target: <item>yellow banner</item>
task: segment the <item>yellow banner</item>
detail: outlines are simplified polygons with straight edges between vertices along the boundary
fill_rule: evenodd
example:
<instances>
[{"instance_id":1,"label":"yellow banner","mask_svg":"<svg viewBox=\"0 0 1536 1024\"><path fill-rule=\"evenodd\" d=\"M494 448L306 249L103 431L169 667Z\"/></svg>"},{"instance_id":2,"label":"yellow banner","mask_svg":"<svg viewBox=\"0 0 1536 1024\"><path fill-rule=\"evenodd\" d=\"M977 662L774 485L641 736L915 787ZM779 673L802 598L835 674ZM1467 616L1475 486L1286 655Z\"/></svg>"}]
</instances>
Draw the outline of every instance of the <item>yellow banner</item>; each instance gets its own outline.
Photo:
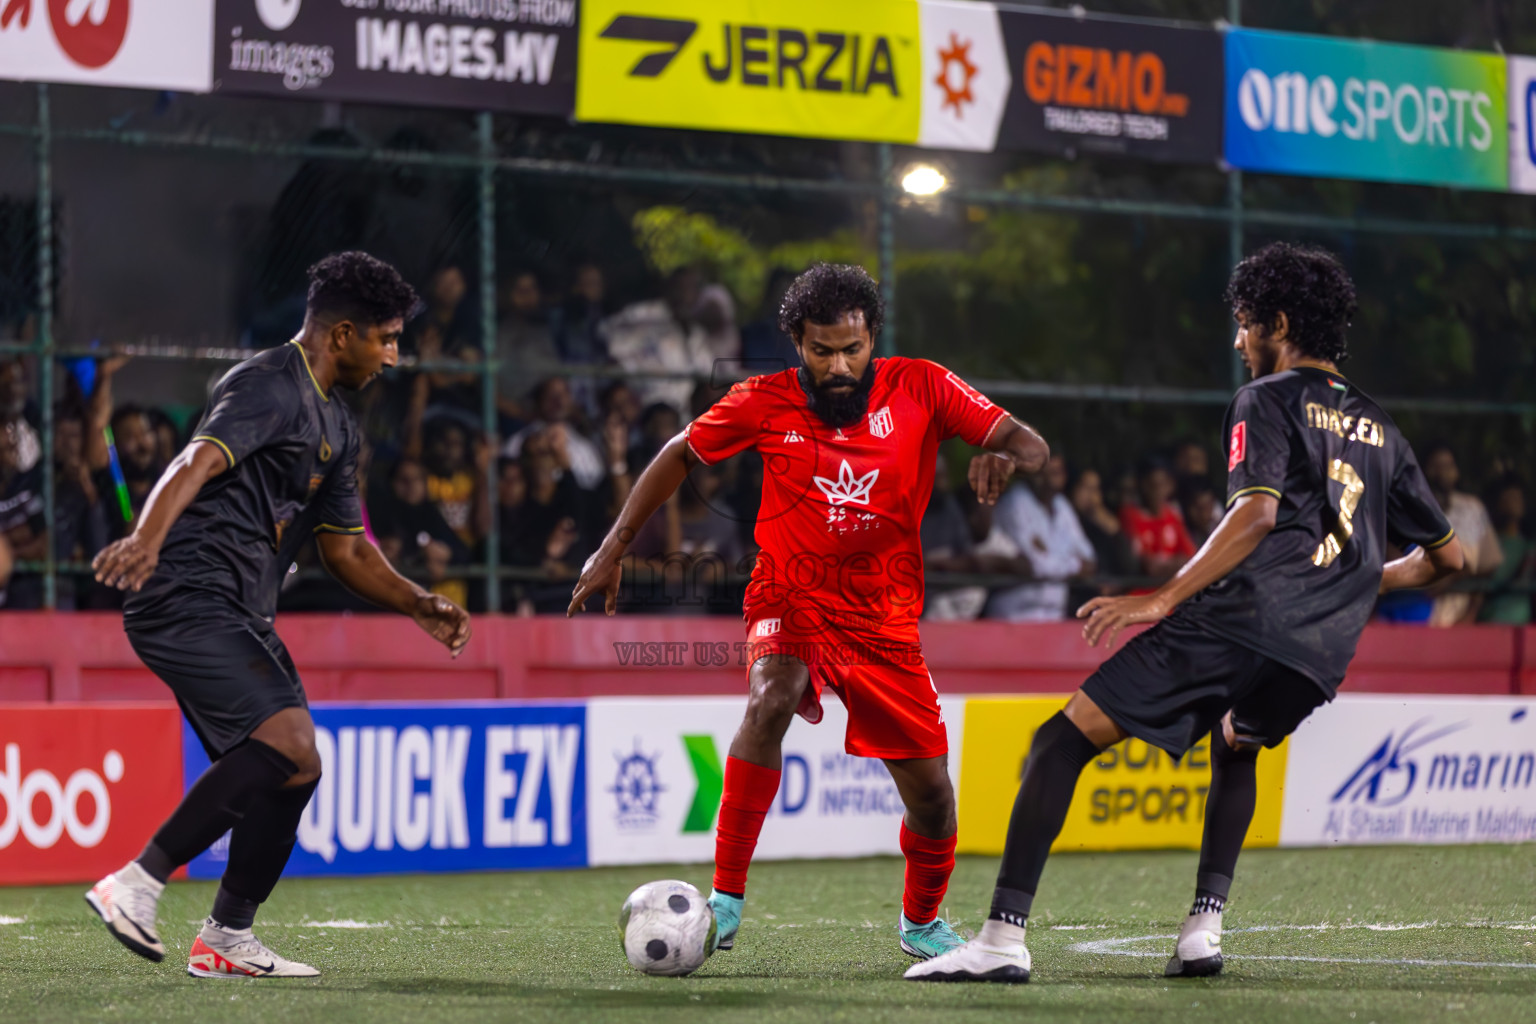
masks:
<instances>
[{"instance_id":1,"label":"yellow banner","mask_svg":"<svg viewBox=\"0 0 1536 1024\"><path fill-rule=\"evenodd\" d=\"M1210 776L1208 736L1175 764L1165 752L1133 738L1105 751L1081 776L1065 824L1053 850L1199 849ZM959 852L1001 854L1024 762L1036 729L1065 704L1065 697L972 699L966 701L959 794ZM1257 763L1257 807L1245 846L1276 846L1279 840L1288 741L1261 754Z\"/></svg>"},{"instance_id":2,"label":"yellow banner","mask_svg":"<svg viewBox=\"0 0 1536 1024\"><path fill-rule=\"evenodd\" d=\"M582 0L576 117L583 120L708 130L907 143L917 141L921 111L919 21L917 0L608 0Z\"/></svg>"}]
</instances>

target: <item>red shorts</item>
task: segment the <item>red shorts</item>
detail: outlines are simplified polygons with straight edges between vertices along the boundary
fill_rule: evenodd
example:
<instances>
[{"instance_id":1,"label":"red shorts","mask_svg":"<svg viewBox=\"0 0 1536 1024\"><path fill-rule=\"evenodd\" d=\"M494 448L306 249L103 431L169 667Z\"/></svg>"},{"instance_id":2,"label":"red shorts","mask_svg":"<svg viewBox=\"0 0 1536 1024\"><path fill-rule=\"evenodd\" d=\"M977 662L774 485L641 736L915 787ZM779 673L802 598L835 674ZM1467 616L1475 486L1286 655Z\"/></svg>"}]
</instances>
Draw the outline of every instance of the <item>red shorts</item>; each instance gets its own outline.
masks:
<instances>
[{"instance_id":1,"label":"red shorts","mask_svg":"<svg viewBox=\"0 0 1536 1024\"><path fill-rule=\"evenodd\" d=\"M948 754L948 739L936 689L917 644L839 628L832 624L820 624L815 634L798 635L786 629L782 618L756 611L747 626L748 666L764 656L789 656L803 661L809 668L810 681L797 712L813 725L822 719L821 693L826 686L834 691L849 713L844 749L851 755L885 759L931 758Z\"/></svg>"}]
</instances>

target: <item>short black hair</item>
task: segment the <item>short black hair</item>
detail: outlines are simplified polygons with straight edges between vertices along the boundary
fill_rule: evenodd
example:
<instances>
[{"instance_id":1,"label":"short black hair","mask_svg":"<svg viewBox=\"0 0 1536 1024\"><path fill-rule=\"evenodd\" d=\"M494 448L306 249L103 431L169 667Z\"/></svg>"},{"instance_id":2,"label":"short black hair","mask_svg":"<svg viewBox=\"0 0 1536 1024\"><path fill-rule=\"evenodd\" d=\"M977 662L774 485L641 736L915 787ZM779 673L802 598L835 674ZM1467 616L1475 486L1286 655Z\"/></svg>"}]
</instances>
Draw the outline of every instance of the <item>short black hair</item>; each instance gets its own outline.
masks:
<instances>
[{"instance_id":1,"label":"short black hair","mask_svg":"<svg viewBox=\"0 0 1536 1024\"><path fill-rule=\"evenodd\" d=\"M1418 455L1418 460L1421 466L1426 464L1435 456L1442 453L1450 454L1457 462L1455 448L1447 440L1433 440L1423 446Z\"/></svg>"},{"instance_id":2,"label":"short black hair","mask_svg":"<svg viewBox=\"0 0 1536 1024\"><path fill-rule=\"evenodd\" d=\"M308 317L331 324L350 319L361 331L395 319L410 320L422 309L418 295L394 267L361 251L347 251L326 256L307 270L309 281L306 311Z\"/></svg>"},{"instance_id":3,"label":"short black hair","mask_svg":"<svg viewBox=\"0 0 1536 1024\"><path fill-rule=\"evenodd\" d=\"M1342 364L1348 357L1345 333L1358 308L1355 287L1346 270L1333 254L1319 248L1282 242L1270 244L1240 262L1233 271L1224 298L1235 313L1241 313L1270 331L1278 324L1278 313L1285 312L1289 324L1288 339L1306 356Z\"/></svg>"},{"instance_id":4,"label":"short black hair","mask_svg":"<svg viewBox=\"0 0 1536 1024\"><path fill-rule=\"evenodd\" d=\"M877 337L883 325L885 311L879 285L862 266L818 262L796 277L786 293L779 311L778 328L798 343L802 340L805 321L821 325L833 325L845 314L855 310L861 310L872 340Z\"/></svg>"}]
</instances>

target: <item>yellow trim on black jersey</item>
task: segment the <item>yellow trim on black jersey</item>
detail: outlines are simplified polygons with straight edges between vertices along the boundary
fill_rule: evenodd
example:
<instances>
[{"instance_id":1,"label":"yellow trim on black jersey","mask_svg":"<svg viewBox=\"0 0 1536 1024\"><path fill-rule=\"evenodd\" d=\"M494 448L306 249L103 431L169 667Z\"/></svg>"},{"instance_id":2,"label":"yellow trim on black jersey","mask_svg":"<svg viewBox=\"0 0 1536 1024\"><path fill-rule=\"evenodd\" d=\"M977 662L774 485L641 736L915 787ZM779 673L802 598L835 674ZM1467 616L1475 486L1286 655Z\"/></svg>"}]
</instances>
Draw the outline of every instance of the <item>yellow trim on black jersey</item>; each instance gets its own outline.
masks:
<instances>
[{"instance_id":1,"label":"yellow trim on black jersey","mask_svg":"<svg viewBox=\"0 0 1536 1024\"><path fill-rule=\"evenodd\" d=\"M1280 491L1266 486L1253 486L1241 489L1230 496L1226 503L1226 507L1230 507L1238 498L1254 493L1265 493L1279 499L1283 496Z\"/></svg>"},{"instance_id":2,"label":"yellow trim on black jersey","mask_svg":"<svg viewBox=\"0 0 1536 1024\"><path fill-rule=\"evenodd\" d=\"M306 372L317 392L324 401L329 402L329 397L321 388L311 369L306 353L298 339L292 339L289 343L297 347L300 352Z\"/></svg>"},{"instance_id":3,"label":"yellow trim on black jersey","mask_svg":"<svg viewBox=\"0 0 1536 1024\"><path fill-rule=\"evenodd\" d=\"M1445 536L1438 540L1423 546L1427 550L1432 550L1442 547L1455 537L1456 533L1453 527Z\"/></svg>"},{"instance_id":4,"label":"yellow trim on black jersey","mask_svg":"<svg viewBox=\"0 0 1536 1024\"><path fill-rule=\"evenodd\" d=\"M208 441L213 443L221 449L227 458L229 465L227 468L233 468L236 463L236 459L226 444L218 439L210 435L203 434L192 437L192 441Z\"/></svg>"},{"instance_id":5,"label":"yellow trim on black jersey","mask_svg":"<svg viewBox=\"0 0 1536 1024\"><path fill-rule=\"evenodd\" d=\"M354 527L344 526L339 526L332 524L322 523L314 528L313 533L326 532L341 534L360 534L364 532L365 526L359 525Z\"/></svg>"}]
</instances>

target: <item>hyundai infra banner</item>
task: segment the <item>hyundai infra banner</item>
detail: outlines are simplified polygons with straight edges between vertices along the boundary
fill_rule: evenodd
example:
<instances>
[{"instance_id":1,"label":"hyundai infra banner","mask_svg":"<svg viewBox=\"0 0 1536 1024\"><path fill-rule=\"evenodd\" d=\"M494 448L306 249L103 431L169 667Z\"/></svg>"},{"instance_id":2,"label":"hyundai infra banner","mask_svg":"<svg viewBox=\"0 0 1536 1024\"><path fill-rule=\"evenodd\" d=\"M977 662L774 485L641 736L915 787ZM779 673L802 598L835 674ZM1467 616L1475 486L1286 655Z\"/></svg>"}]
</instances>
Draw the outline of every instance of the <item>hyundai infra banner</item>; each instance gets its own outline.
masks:
<instances>
[{"instance_id":1,"label":"hyundai infra banner","mask_svg":"<svg viewBox=\"0 0 1536 1024\"><path fill-rule=\"evenodd\" d=\"M1506 120L1506 61L1499 55L1235 29L1226 40L1226 156L1232 166L1259 171L1503 190L1508 182L1508 126Z\"/></svg>"},{"instance_id":2,"label":"hyundai infra banner","mask_svg":"<svg viewBox=\"0 0 1536 1024\"><path fill-rule=\"evenodd\" d=\"M449 703L425 705L314 705L312 711L324 775L300 823L297 842L287 869L288 875L365 874L585 866L587 862L586 708L579 704ZM187 868L193 878L219 877L228 859L227 835ZM189 787L209 764L190 728L183 737L185 786Z\"/></svg>"},{"instance_id":3,"label":"hyundai infra banner","mask_svg":"<svg viewBox=\"0 0 1536 1024\"><path fill-rule=\"evenodd\" d=\"M398 103L569 116L574 109L578 0L218 0L214 37L215 89L220 91L378 103Z\"/></svg>"},{"instance_id":4,"label":"hyundai infra banner","mask_svg":"<svg viewBox=\"0 0 1536 1024\"><path fill-rule=\"evenodd\" d=\"M1216 30L1000 9L998 13L1013 80L997 143L998 149L1034 149L1060 153L1083 152L1108 153L1156 160L1214 163L1222 154L1222 41Z\"/></svg>"}]
</instances>

